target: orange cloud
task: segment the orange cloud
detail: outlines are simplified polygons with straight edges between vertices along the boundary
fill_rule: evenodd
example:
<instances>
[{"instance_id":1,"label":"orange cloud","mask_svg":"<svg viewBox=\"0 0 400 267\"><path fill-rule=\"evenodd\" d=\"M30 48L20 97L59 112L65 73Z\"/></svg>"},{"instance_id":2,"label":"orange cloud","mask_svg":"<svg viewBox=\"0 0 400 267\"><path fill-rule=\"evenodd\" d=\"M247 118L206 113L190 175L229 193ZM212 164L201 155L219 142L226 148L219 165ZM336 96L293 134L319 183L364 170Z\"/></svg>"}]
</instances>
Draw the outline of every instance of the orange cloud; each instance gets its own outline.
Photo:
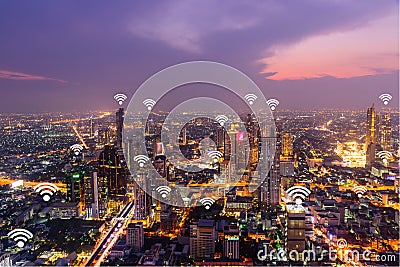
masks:
<instances>
[{"instance_id":1,"label":"orange cloud","mask_svg":"<svg viewBox=\"0 0 400 267\"><path fill-rule=\"evenodd\" d=\"M17 72L5 70L0 70L0 78L4 79L19 80L33 80L40 81L47 80L54 81L62 83L67 83L67 81L59 79L42 76L35 75Z\"/></svg>"},{"instance_id":2,"label":"orange cloud","mask_svg":"<svg viewBox=\"0 0 400 267\"><path fill-rule=\"evenodd\" d=\"M273 55L259 60L259 61L267 66L260 72L270 79L278 80L314 78L325 76L332 76L340 78L347 78L382 73L386 73L399 69L398 36L398 16L392 16L384 19L378 20L364 27L345 32L334 33L316 36L303 40L293 45L282 47L275 47L268 51Z\"/></svg>"}]
</instances>

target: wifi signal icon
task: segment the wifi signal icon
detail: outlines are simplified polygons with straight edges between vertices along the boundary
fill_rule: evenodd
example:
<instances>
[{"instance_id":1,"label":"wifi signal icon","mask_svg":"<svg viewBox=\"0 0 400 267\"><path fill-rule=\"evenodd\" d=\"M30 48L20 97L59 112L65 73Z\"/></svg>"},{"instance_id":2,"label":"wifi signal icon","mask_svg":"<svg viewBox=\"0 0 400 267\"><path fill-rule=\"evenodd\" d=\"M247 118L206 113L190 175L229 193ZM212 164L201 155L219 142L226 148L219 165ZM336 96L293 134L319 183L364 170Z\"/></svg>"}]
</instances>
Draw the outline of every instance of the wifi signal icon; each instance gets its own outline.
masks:
<instances>
[{"instance_id":1,"label":"wifi signal icon","mask_svg":"<svg viewBox=\"0 0 400 267\"><path fill-rule=\"evenodd\" d=\"M207 210L211 208L210 207L215 203L215 200L211 198L207 197L205 198L200 199L200 202Z\"/></svg>"},{"instance_id":2,"label":"wifi signal icon","mask_svg":"<svg viewBox=\"0 0 400 267\"><path fill-rule=\"evenodd\" d=\"M8 233L8 237L16 242L17 242L17 246L20 248L23 248L28 240L33 238L33 234L29 231L25 229L17 228Z\"/></svg>"},{"instance_id":3,"label":"wifi signal icon","mask_svg":"<svg viewBox=\"0 0 400 267\"><path fill-rule=\"evenodd\" d=\"M217 162L219 158L221 158L223 155L224 154L219 151L209 151L207 152L208 156L212 158L214 162Z\"/></svg>"},{"instance_id":4,"label":"wifi signal icon","mask_svg":"<svg viewBox=\"0 0 400 267\"><path fill-rule=\"evenodd\" d=\"M50 200L51 196L53 196L55 192L56 192L59 190L57 186L51 183L41 183L34 187L34 191L40 194L41 195L43 200L47 202L48 201Z\"/></svg>"},{"instance_id":5,"label":"wifi signal icon","mask_svg":"<svg viewBox=\"0 0 400 267\"><path fill-rule=\"evenodd\" d=\"M162 198L166 198L169 193L171 192L171 188L167 186L160 186L156 188L156 191L161 194Z\"/></svg>"},{"instance_id":6,"label":"wifi signal icon","mask_svg":"<svg viewBox=\"0 0 400 267\"><path fill-rule=\"evenodd\" d=\"M254 101L258 98L255 94L246 94L244 97L246 101L249 101L247 102L251 105L253 105Z\"/></svg>"},{"instance_id":7,"label":"wifi signal icon","mask_svg":"<svg viewBox=\"0 0 400 267\"><path fill-rule=\"evenodd\" d=\"M227 116L223 115L218 115L215 119L222 127L226 121L227 122L229 120Z\"/></svg>"},{"instance_id":8,"label":"wifi signal icon","mask_svg":"<svg viewBox=\"0 0 400 267\"><path fill-rule=\"evenodd\" d=\"M145 163L150 159L147 156L143 155L138 155L134 157L134 161L136 161L138 163L140 167L144 167Z\"/></svg>"},{"instance_id":9,"label":"wifi signal icon","mask_svg":"<svg viewBox=\"0 0 400 267\"><path fill-rule=\"evenodd\" d=\"M291 198L295 200L295 202L297 205L301 205L303 200L305 200L311 192L308 188L301 186L291 186L286 192Z\"/></svg>"},{"instance_id":10,"label":"wifi signal icon","mask_svg":"<svg viewBox=\"0 0 400 267\"><path fill-rule=\"evenodd\" d=\"M75 144L70 147L70 148L74 153L75 155L79 155L82 150L83 150L83 147L82 146L78 144Z\"/></svg>"},{"instance_id":11,"label":"wifi signal icon","mask_svg":"<svg viewBox=\"0 0 400 267\"><path fill-rule=\"evenodd\" d=\"M388 151L380 151L375 154L385 163L387 163L390 158L392 157L392 153Z\"/></svg>"},{"instance_id":12,"label":"wifi signal icon","mask_svg":"<svg viewBox=\"0 0 400 267\"><path fill-rule=\"evenodd\" d=\"M346 240L342 238L341 238L337 240L337 247L339 247L341 249L345 248L348 245Z\"/></svg>"},{"instance_id":13,"label":"wifi signal icon","mask_svg":"<svg viewBox=\"0 0 400 267\"><path fill-rule=\"evenodd\" d=\"M363 186L354 186L352 190L352 191L356 193L359 198L368 190Z\"/></svg>"},{"instance_id":14,"label":"wifi signal icon","mask_svg":"<svg viewBox=\"0 0 400 267\"><path fill-rule=\"evenodd\" d=\"M278 105L279 105L279 101L276 99L273 98L269 99L265 102L270 106L271 110L275 110Z\"/></svg>"},{"instance_id":15,"label":"wifi signal icon","mask_svg":"<svg viewBox=\"0 0 400 267\"><path fill-rule=\"evenodd\" d=\"M149 111L153 108L156 103L157 102L150 98L147 99L145 99L142 103L146 106Z\"/></svg>"},{"instance_id":16,"label":"wifi signal icon","mask_svg":"<svg viewBox=\"0 0 400 267\"><path fill-rule=\"evenodd\" d=\"M387 105L392 98L392 96L390 94L386 93L382 94L379 96L379 98L382 102L383 100L383 104L386 105Z\"/></svg>"},{"instance_id":17,"label":"wifi signal icon","mask_svg":"<svg viewBox=\"0 0 400 267\"><path fill-rule=\"evenodd\" d=\"M122 93L118 93L114 95L114 99L118 102L119 105L122 105L123 103L127 98L128 97L124 94Z\"/></svg>"}]
</instances>

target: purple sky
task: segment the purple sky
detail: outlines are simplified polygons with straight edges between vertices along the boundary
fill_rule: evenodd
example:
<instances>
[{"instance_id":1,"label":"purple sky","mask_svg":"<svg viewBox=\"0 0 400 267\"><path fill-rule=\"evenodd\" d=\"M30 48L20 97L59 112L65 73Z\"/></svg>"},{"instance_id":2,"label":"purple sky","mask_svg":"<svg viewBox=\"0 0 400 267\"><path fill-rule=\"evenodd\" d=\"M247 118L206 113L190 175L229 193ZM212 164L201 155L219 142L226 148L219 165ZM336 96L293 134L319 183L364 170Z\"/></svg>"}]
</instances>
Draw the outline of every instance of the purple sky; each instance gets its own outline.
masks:
<instances>
[{"instance_id":1,"label":"purple sky","mask_svg":"<svg viewBox=\"0 0 400 267\"><path fill-rule=\"evenodd\" d=\"M10 1L0 1L0 112L68 111L110 109L118 106L112 97L116 92L123 92L130 96L141 83L157 71L174 64L195 60L211 60L231 65L249 75L259 86L268 98L277 98L280 102L278 109L343 108L365 108L373 102L382 106L378 98L381 93L389 93L394 96L389 106L394 107L398 106L399 70L399 28L398 23L399 2L395 0L370 1L322 0L264 1L132 1L105 2L101 1Z\"/></svg>"}]
</instances>

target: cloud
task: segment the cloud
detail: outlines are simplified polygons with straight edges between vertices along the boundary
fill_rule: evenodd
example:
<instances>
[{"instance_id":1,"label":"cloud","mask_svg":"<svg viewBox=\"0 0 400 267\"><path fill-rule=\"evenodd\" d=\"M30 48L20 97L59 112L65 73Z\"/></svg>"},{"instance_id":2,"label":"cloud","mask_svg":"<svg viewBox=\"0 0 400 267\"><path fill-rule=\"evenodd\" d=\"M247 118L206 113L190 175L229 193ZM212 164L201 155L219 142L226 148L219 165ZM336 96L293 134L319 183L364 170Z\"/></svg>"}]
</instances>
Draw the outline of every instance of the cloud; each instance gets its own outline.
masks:
<instances>
[{"instance_id":1,"label":"cloud","mask_svg":"<svg viewBox=\"0 0 400 267\"><path fill-rule=\"evenodd\" d=\"M330 76L340 78L347 78L360 76L390 73L398 69L399 64L397 23L398 17L395 15L374 21L365 26L350 31L314 36L288 46L278 46L271 48L269 56L259 60L265 66L261 73L266 77L277 80L315 78L326 76ZM270 78L270 72L278 72L278 74Z\"/></svg>"},{"instance_id":2,"label":"cloud","mask_svg":"<svg viewBox=\"0 0 400 267\"><path fill-rule=\"evenodd\" d=\"M160 5L141 15L136 14L129 26L129 30L138 36L149 39L160 41L174 48L188 52L197 53L204 52L204 45L207 41L206 38L212 34L217 34L227 32L241 32L262 22L262 15L268 15L269 12L255 14L251 12L246 12L250 9L257 10L251 2L246 2L245 6L243 1L238 1L234 4L225 2L221 3L214 1L192 1L173 1ZM274 6L270 5L271 12ZM237 12L241 10L245 12Z\"/></svg>"},{"instance_id":3,"label":"cloud","mask_svg":"<svg viewBox=\"0 0 400 267\"><path fill-rule=\"evenodd\" d=\"M42 81L46 80L59 82L62 83L67 83L67 81L59 79L42 76L35 75L18 72L11 71L5 70L0 70L0 79L20 80Z\"/></svg>"},{"instance_id":4,"label":"cloud","mask_svg":"<svg viewBox=\"0 0 400 267\"><path fill-rule=\"evenodd\" d=\"M372 68L392 69L393 61L388 57L381 57L380 53L386 53L384 41L380 37L385 36L386 45L397 46L398 33L389 33L387 29L398 31L398 24L393 18L398 18L398 3L391 1L321 1L317 0L269 1L189 1L166 1L161 5L144 10L142 14L137 14L129 21L129 30L137 36L162 43L193 56L201 55L211 59L217 59L225 63L253 68L253 72L272 75L272 79L300 79L321 76L320 72L337 77L346 77L373 74ZM385 18L391 14L393 19L387 23L373 24L378 19ZM307 60L314 66L302 71ZM336 42L340 47L329 50ZM319 66L331 66L328 70ZM341 56L341 62L334 62ZM294 74L289 74L289 68ZM304 57L301 61L300 56Z\"/></svg>"}]
</instances>

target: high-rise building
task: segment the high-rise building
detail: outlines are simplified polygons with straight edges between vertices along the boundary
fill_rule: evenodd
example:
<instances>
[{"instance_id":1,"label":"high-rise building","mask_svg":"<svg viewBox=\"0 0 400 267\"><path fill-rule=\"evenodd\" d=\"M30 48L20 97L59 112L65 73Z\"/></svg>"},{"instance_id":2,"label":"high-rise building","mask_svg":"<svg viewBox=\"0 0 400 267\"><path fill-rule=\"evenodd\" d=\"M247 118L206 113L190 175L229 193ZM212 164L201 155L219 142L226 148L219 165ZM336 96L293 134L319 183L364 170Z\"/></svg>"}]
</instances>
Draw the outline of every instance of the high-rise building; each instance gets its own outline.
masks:
<instances>
[{"instance_id":1,"label":"high-rise building","mask_svg":"<svg viewBox=\"0 0 400 267\"><path fill-rule=\"evenodd\" d=\"M287 253L296 250L300 256L302 253L305 249L306 244L305 231L305 211L302 205L290 205L286 205L287 211L287 219L286 245Z\"/></svg>"},{"instance_id":2,"label":"high-rise building","mask_svg":"<svg viewBox=\"0 0 400 267\"><path fill-rule=\"evenodd\" d=\"M95 128L93 119L93 115L91 115L90 118L90 126L89 124L90 128L90 138L93 138L95 133Z\"/></svg>"},{"instance_id":3,"label":"high-rise building","mask_svg":"<svg viewBox=\"0 0 400 267\"><path fill-rule=\"evenodd\" d=\"M383 150L388 151L390 150L391 146L391 119L389 111L388 113L384 114L381 116L380 125L380 144Z\"/></svg>"},{"instance_id":4,"label":"high-rise building","mask_svg":"<svg viewBox=\"0 0 400 267\"><path fill-rule=\"evenodd\" d=\"M99 159L99 166L98 177L102 179L106 179L107 184L108 196L113 199L120 199L124 197L126 193L126 183L128 172L127 167L123 164L123 160L114 146L106 145L103 150L100 154Z\"/></svg>"},{"instance_id":5,"label":"high-rise building","mask_svg":"<svg viewBox=\"0 0 400 267\"><path fill-rule=\"evenodd\" d=\"M133 251L134 252L138 252L143 248L144 244L144 233L143 224L142 222L139 222L135 223L130 223L127 228L126 233L126 245L131 247Z\"/></svg>"},{"instance_id":6,"label":"high-rise building","mask_svg":"<svg viewBox=\"0 0 400 267\"><path fill-rule=\"evenodd\" d=\"M292 134L288 132L284 132L281 136L281 156L284 157L293 157L293 136Z\"/></svg>"},{"instance_id":7,"label":"high-rise building","mask_svg":"<svg viewBox=\"0 0 400 267\"><path fill-rule=\"evenodd\" d=\"M376 117L374 105L373 103L372 107L367 109L367 117L366 136L365 144L366 150L371 143L376 143L375 135Z\"/></svg>"},{"instance_id":8,"label":"high-rise building","mask_svg":"<svg viewBox=\"0 0 400 267\"><path fill-rule=\"evenodd\" d=\"M118 148L122 148L122 144L123 144L122 140L122 136L124 119L124 109L120 107L116 113L116 145Z\"/></svg>"},{"instance_id":9,"label":"high-rise building","mask_svg":"<svg viewBox=\"0 0 400 267\"><path fill-rule=\"evenodd\" d=\"M293 176L294 174L294 170L295 160L293 156L294 155L293 150L293 136L291 133L287 132L283 132L281 135L281 143L280 164L280 175L285 176Z\"/></svg>"},{"instance_id":10,"label":"high-rise building","mask_svg":"<svg viewBox=\"0 0 400 267\"><path fill-rule=\"evenodd\" d=\"M72 173L74 174L69 174L66 179L67 194L66 199L69 202L79 202L81 199L81 195L83 195L83 175L80 173Z\"/></svg>"},{"instance_id":11,"label":"high-rise building","mask_svg":"<svg viewBox=\"0 0 400 267\"><path fill-rule=\"evenodd\" d=\"M199 221L194 223L190 225L190 256L194 258L212 258L215 251L215 239L216 241L215 232L214 220L208 220L200 219Z\"/></svg>"},{"instance_id":12,"label":"high-rise building","mask_svg":"<svg viewBox=\"0 0 400 267\"><path fill-rule=\"evenodd\" d=\"M367 114L366 135L365 145L366 153L366 167L370 167L375 159L377 141L376 134L378 133L377 128L377 119L378 119L375 112L374 104L373 103L372 107L367 109Z\"/></svg>"},{"instance_id":13,"label":"high-rise building","mask_svg":"<svg viewBox=\"0 0 400 267\"><path fill-rule=\"evenodd\" d=\"M93 172L90 174L84 176L84 200L83 209L86 210L86 218L101 218L105 215L105 211L107 207L108 197L107 193L108 189L106 185L107 185L105 177L98 178L97 172Z\"/></svg>"},{"instance_id":14,"label":"high-rise building","mask_svg":"<svg viewBox=\"0 0 400 267\"><path fill-rule=\"evenodd\" d=\"M151 202L148 195L145 192L139 185L135 183L134 186L134 200L135 198L134 205L134 219L137 220L144 221L148 221L150 212Z\"/></svg>"},{"instance_id":15,"label":"high-rise building","mask_svg":"<svg viewBox=\"0 0 400 267\"><path fill-rule=\"evenodd\" d=\"M269 160L273 162L269 170L267 177L264 179L259 188L259 202L262 210L273 210L279 204L280 198L280 145L276 141L276 148L274 158ZM275 142L276 138L273 140L269 140L269 142Z\"/></svg>"},{"instance_id":16,"label":"high-rise building","mask_svg":"<svg viewBox=\"0 0 400 267\"><path fill-rule=\"evenodd\" d=\"M223 254L225 258L232 259L238 259L240 258L239 249L239 230L237 226L225 226L224 228L223 249Z\"/></svg>"}]
</instances>

